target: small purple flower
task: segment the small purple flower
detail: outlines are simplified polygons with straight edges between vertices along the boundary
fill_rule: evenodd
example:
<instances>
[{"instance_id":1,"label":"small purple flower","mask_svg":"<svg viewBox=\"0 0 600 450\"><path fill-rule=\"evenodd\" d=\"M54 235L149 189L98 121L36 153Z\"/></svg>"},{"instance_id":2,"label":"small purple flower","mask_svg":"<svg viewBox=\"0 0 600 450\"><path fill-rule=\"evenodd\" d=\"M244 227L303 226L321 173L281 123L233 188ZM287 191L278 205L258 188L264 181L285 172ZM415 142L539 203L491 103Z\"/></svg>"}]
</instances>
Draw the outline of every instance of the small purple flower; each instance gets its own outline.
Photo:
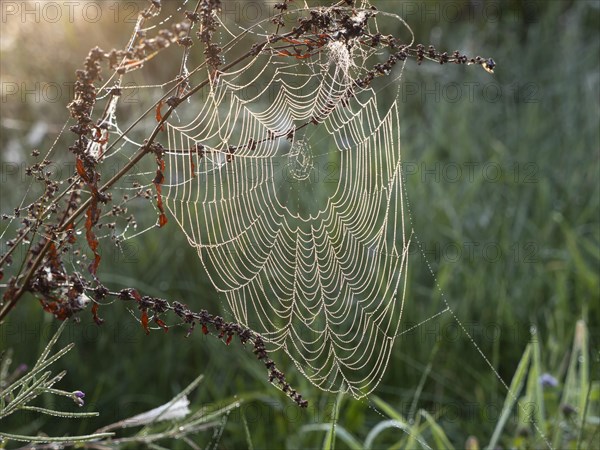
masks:
<instances>
[{"instance_id":1,"label":"small purple flower","mask_svg":"<svg viewBox=\"0 0 600 450\"><path fill-rule=\"evenodd\" d=\"M82 407L85 403L83 399L85 397L85 393L81 391L77 390L77 391L72 392L74 402L80 407Z\"/></svg>"},{"instance_id":2,"label":"small purple flower","mask_svg":"<svg viewBox=\"0 0 600 450\"><path fill-rule=\"evenodd\" d=\"M545 373L540 376L539 381L543 388L553 388L557 387L559 383L557 379L553 376L547 373Z\"/></svg>"}]
</instances>

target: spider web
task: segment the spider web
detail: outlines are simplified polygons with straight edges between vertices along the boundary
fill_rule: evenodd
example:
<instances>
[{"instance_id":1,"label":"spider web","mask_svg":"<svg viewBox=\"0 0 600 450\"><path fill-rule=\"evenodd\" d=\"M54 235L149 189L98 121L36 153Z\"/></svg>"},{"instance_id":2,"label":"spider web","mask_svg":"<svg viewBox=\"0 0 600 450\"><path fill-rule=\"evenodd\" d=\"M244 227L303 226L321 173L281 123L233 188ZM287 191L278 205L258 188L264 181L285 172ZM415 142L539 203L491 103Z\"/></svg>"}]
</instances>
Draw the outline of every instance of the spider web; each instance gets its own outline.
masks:
<instances>
[{"instance_id":1,"label":"spider web","mask_svg":"<svg viewBox=\"0 0 600 450\"><path fill-rule=\"evenodd\" d=\"M343 389L360 398L375 389L385 371L400 324L404 303L409 241L404 229L412 223L409 206L405 223L397 101L377 94L377 89L358 89L351 80L362 77L379 55L376 49L357 46L351 48L334 41L311 59L284 58L276 52L260 53L241 69L221 75L210 85L209 97L180 107L167 125L168 152L164 202L197 252L214 286L226 295L235 319L261 333L273 349L283 349L310 380L323 389L332 391ZM117 123L115 98L107 108L107 131L125 140L110 156L103 153L101 144L92 142L88 150L91 155L102 160L119 155L128 143L138 148L143 144L127 137ZM515 402L518 395L507 385L453 311L436 281L445 309L400 334L405 334L448 311ZM148 89L164 88L179 81L175 79L161 85L136 86ZM418 239L415 239L434 279L435 274ZM127 237L128 224L118 238L130 239L150 228ZM552 448L537 424L533 424L548 446ZM151 171L133 174L147 180ZM397 15L378 13L395 19L407 26ZM352 12L357 18L363 11L355 8ZM47 155L57 146L57 137ZM24 210L26 193L19 209ZM136 191L139 187L118 189Z\"/></svg>"},{"instance_id":2,"label":"spider web","mask_svg":"<svg viewBox=\"0 0 600 450\"><path fill-rule=\"evenodd\" d=\"M216 289L226 294L228 304L237 321L261 334L272 350L285 350L301 372L317 386L327 391L346 390L358 398L374 390L387 366L402 315L409 243L405 233L398 111L396 101L384 105L373 88L357 89L354 80L366 74L368 65L378 56L376 50L331 40L321 52L309 58L290 57L275 51L264 51L252 58L244 67L219 75L204 102L194 101L166 124L168 139L164 188L165 205L186 235ZM363 13L355 10L358 21Z\"/></svg>"}]
</instances>

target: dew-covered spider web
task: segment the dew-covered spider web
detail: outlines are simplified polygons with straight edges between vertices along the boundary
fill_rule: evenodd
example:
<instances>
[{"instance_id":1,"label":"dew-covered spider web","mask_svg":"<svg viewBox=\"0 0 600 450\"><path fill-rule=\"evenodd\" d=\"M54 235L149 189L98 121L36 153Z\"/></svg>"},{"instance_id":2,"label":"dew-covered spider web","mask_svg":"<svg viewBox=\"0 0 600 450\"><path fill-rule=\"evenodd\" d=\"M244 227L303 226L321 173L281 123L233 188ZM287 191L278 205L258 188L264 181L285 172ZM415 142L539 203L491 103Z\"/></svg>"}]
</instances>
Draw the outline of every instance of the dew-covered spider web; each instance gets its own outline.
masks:
<instances>
[{"instance_id":1,"label":"dew-covered spider web","mask_svg":"<svg viewBox=\"0 0 600 450\"><path fill-rule=\"evenodd\" d=\"M236 320L261 334L272 350L285 350L301 372L322 389L335 391L343 387L358 398L374 390L387 366L402 316L409 244L405 232L398 109L395 100L383 102L373 87L357 88L355 80L365 76L378 57L376 51L356 42L337 41L319 42L320 36L311 37L321 48L311 56L286 52L273 43L240 66L214 78L203 101L193 100L189 105L181 105L167 124L166 168L163 192L166 206L193 246L217 291L224 292ZM365 12L353 11L355 21L366 21Z\"/></svg>"},{"instance_id":2,"label":"dew-covered spider web","mask_svg":"<svg viewBox=\"0 0 600 450\"><path fill-rule=\"evenodd\" d=\"M172 87L186 79L177 95L184 95L196 87L205 87L176 107L160 133L151 132L156 122L140 134L146 138L150 132L164 150L158 158L161 169L154 182L149 181L155 170L134 169L148 147L131 131L157 104L123 130L124 114L118 117L116 106L122 92L129 92L121 83L122 74L151 61L155 53L123 61L99 92L98 100L110 99L85 153L97 163L125 158L124 167L115 169L115 173L145 180L129 187L126 180L113 188L142 193L150 202L155 192L170 214L171 224L178 224L192 247L196 249L203 269L217 290L225 295L234 320L262 335L269 350L284 350L308 379L324 391L345 390L360 399L374 390L385 372L395 339L448 311L515 403L517 398L450 307L436 279L445 308L399 333L404 306L410 239L419 247L434 279L435 274L416 235L411 229L410 208L405 205L401 160L398 88L404 64L399 62L391 71L384 66L390 50L376 44L383 18L391 35L409 30L405 45L412 46L412 34L400 16L371 10L365 1L360 8L336 7L338 16L344 14L368 36L365 40L339 29L340 36L317 32L282 38L284 32L277 25L278 39L273 39L273 23L267 19L251 26L222 23L218 41L223 47L223 72L193 60L186 48L179 73L163 84L133 86L132 92L143 87L145 92L161 91L166 101ZM113 222L98 238L131 239L155 226L139 231L130 216L119 231ZM289 13L288 23L296 23L299 16L332 12L332 8L299 8ZM139 18L127 50L132 53L135 37L155 30ZM124 212L129 199L105 212L104 219ZM16 212L27 209L24 198ZM252 48L246 40L264 43ZM178 43L178 33L167 42ZM541 429L533 425L550 447ZM47 154L57 147L58 137ZM186 2L176 10L181 13ZM174 227L165 232L180 231Z\"/></svg>"},{"instance_id":3,"label":"dew-covered spider web","mask_svg":"<svg viewBox=\"0 0 600 450\"><path fill-rule=\"evenodd\" d=\"M261 335L268 351L283 350L310 381L325 391L346 391L360 399L376 389L387 367L396 338L449 311L500 381L499 375L456 316L440 290L445 307L419 323L401 328L411 239L427 259L413 230L411 214L404 195L400 140L399 92L405 61L401 59L389 70L390 48L378 45L375 38L392 35L409 48L413 45L412 31L399 15L372 10L366 1L358 8L299 7L286 13L287 28L276 29L270 19L250 24L221 22L215 41L222 46L223 63L218 69L193 59L193 52L184 54L179 76L159 85L136 85L133 89L160 90L165 94L158 108L150 107L145 114L156 110L156 120L167 107L171 88L185 79L177 94L186 96L164 124L155 139L161 145L160 174L151 182L155 170L130 170L133 187L117 186L127 192L144 192L148 200L159 182L158 199L169 214L169 233L177 223L198 255L200 264L217 291L225 295L233 320ZM286 34L301 18L315 14L349 17L347 26L362 28L362 36L327 34L321 31L302 33L301 38ZM135 163L136 152L127 155L130 144L139 149L146 145L128 133L139 121L122 130L113 99L105 123L109 132L124 140L112 153L104 153L101 143L92 143L89 152L104 160L125 155L125 165ZM159 222L141 230L129 221L116 238L119 244L158 226ZM110 93L110 78L101 91ZM151 27L135 31L142 33L156 31Z\"/></svg>"}]
</instances>

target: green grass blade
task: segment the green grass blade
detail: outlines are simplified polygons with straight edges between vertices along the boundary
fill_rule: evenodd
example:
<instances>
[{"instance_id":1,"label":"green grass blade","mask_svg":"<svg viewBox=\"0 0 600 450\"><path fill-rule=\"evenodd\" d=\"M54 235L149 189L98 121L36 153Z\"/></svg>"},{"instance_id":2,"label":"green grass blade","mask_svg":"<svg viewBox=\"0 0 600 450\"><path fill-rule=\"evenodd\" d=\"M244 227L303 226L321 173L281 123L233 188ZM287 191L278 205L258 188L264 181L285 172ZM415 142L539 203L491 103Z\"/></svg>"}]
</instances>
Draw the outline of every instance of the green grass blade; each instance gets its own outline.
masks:
<instances>
[{"instance_id":1,"label":"green grass blade","mask_svg":"<svg viewBox=\"0 0 600 450\"><path fill-rule=\"evenodd\" d=\"M336 427L339 417L339 412L341 404L343 400L344 390L340 389L335 401L332 413L332 418L328 432L324 440L322 448L324 450L335 450Z\"/></svg>"},{"instance_id":2,"label":"green grass blade","mask_svg":"<svg viewBox=\"0 0 600 450\"><path fill-rule=\"evenodd\" d=\"M252 450L254 449L247 421L244 413L243 410L240 410L246 439L246 442L248 450Z\"/></svg>"},{"instance_id":3,"label":"green grass blade","mask_svg":"<svg viewBox=\"0 0 600 450\"><path fill-rule=\"evenodd\" d=\"M50 375L50 372L45 372L39 379L34 381L33 384L28 387L24 387L19 393L4 409L0 411L0 418L6 417L13 413L29 401L40 394L35 391L40 388Z\"/></svg>"},{"instance_id":4,"label":"green grass blade","mask_svg":"<svg viewBox=\"0 0 600 450\"><path fill-rule=\"evenodd\" d=\"M590 386L589 374L590 372L590 356L588 346L589 341L587 325L582 319L576 322L575 341L574 346L576 346L579 354L578 363L579 361L579 386L578 407L581 423L585 423L584 416L586 408L587 396Z\"/></svg>"},{"instance_id":5,"label":"green grass blade","mask_svg":"<svg viewBox=\"0 0 600 450\"><path fill-rule=\"evenodd\" d=\"M74 418L72 419L95 417L99 416L99 412L68 412L52 410L40 407L32 406L25 406L19 409L26 410L36 412L52 416L64 418Z\"/></svg>"},{"instance_id":6,"label":"green grass blade","mask_svg":"<svg viewBox=\"0 0 600 450\"><path fill-rule=\"evenodd\" d=\"M61 324L57 330L48 343L38 359L35 365L32 369L32 373L37 371L42 370L43 367L40 367L46 360L51 351L52 347L55 345L63 331L66 326L67 320L64 320ZM48 365L47 364L43 366L45 367Z\"/></svg>"},{"instance_id":7,"label":"green grass blade","mask_svg":"<svg viewBox=\"0 0 600 450\"><path fill-rule=\"evenodd\" d=\"M425 419L431 430L434 439L436 444L436 448L441 449L449 449L453 448L453 446L444 432L442 428L428 412L424 410L420 410L419 412Z\"/></svg>"},{"instance_id":8,"label":"green grass blade","mask_svg":"<svg viewBox=\"0 0 600 450\"><path fill-rule=\"evenodd\" d=\"M364 444L364 448L367 450L373 449L373 444L376 438L384 431L390 428L395 428L401 430L409 436L412 432L411 427L406 422L400 421L393 419L385 420L380 422L375 426L371 429L366 438Z\"/></svg>"},{"instance_id":9,"label":"green grass blade","mask_svg":"<svg viewBox=\"0 0 600 450\"><path fill-rule=\"evenodd\" d=\"M415 392L409 412L408 416L410 420L413 420L415 417L419 400L426 382L428 378L433 366L433 362L438 351L440 346L438 341L430 354L428 363L426 367L421 376L419 383Z\"/></svg>"},{"instance_id":10,"label":"green grass blade","mask_svg":"<svg viewBox=\"0 0 600 450\"><path fill-rule=\"evenodd\" d=\"M17 388L26 384L35 378L37 374L55 362L63 356L73 348L75 344L71 343L66 346L50 358L42 361L40 357L32 370L19 379L17 380L3 391L3 395L6 395L13 391ZM47 346L45 351L49 349ZM47 359L47 353L45 357Z\"/></svg>"},{"instance_id":11,"label":"green grass blade","mask_svg":"<svg viewBox=\"0 0 600 450\"><path fill-rule=\"evenodd\" d=\"M336 435L342 441L352 450L363 450L364 446L343 427L338 424L335 429ZM319 423L317 424L303 425L295 436L300 437L312 432L324 432L328 435L331 429L331 423ZM294 448L304 448L300 446ZM292 444L298 444L297 441ZM288 445L292 443L291 440Z\"/></svg>"},{"instance_id":12,"label":"green grass blade","mask_svg":"<svg viewBox=\"0 0 600 450\"><path fill-rule=\"evenodd\" d=\"M536 421L541 430L545 433L547 431L543 429L546 423L545 405L544 402L543 387L539 381L543 371L541 360L541 352L538 333L536 330L532 337L532 363L529 375L529 383L528 387L532 390L530 397L536 406L535 413L537 414Z\"/></svg>"},{"instance_id":13,"label":"green grass blade","mask_svg":"<svg viewBox=\"0 0 600 450\"><path fill-rule=\"evenodd\" d=\"M502 410L500 417L487 448L491 450L497 447L497 444L504 427L510 416L510 414L518 398L518 394L522 388L526 380L527 371L531 358L531 344L528 344L519 363L510 385Z\"/></svg>"},{"instance_id":14,"label":"green grass blade","mask_svg":"<svg viewBox=\"0 0 600 450\"><path fill-rule=\"evenodd\" d=\"M97 433L88 435L76 436L52 437L19 435L2 432L0 432L0 439L11 440L22 442L49 443L64 443L62 444L102 439L112 437L115 433Z\"/></svg>"},{"instance_id":15,"label":"green grass blade","mask_svg":"<svg viewBox=\"0 0 600 450\"><path fill-rule=\"evenodd\" d=\"M373 395L371 398L377 407L392 420L382 422L372 429L365 442L365 447L368 440L370 445L380 432L393 426L400 429L406 433L408 437L406 448L413 448L415 442L419 442L424 448L430 448L428 444L421 438L418 417L414 424L410 425L406 419L396 410L390 405L378 397Z\"/></svg>"},{"instance_id":16,"label":"green grass blade","mask_svg":"<svg viewBox=\"0 0 600 450\"><path fill-rule=\"evenodd\" d=\"M402 423L407 423L406 419L397 411L390 405L377 396L374 395L370 397L378 408L389 417L392 419Z\"/></svg>"}]
</instances>

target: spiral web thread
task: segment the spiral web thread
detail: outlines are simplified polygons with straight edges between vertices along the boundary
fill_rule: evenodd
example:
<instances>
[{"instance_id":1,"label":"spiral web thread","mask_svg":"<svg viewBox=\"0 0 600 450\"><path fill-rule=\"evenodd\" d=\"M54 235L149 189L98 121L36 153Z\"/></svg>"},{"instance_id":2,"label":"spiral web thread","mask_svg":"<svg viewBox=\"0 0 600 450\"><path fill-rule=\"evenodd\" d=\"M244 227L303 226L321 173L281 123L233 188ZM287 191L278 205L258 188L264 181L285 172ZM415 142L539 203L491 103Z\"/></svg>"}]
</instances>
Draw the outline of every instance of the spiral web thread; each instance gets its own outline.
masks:
<instances>
[{"instance_id":1,"label":"spiral web thread","mask_svg":"<svg viewBox=\"0 0 600 450\"><path fill-rule=\"evenodd\" d=\"M345 390L360 398L375 389L386 368L398 330L403 308L408 251L404 220L398 110L395 102L383 109L373 88L356 89L354 78L367 70L364 65L373 52L332 40L318 56L301 59L264 51L237 70L218 76L204 102L193 102L186 107L194 111L186 121L177 116L167 124L166 177L163 190L166 206L197 251L206 272L217 290L225 293L235 320L261 334L272 350L284 350L313 384L327 391Z\"/></svg>"}]
</instances>

